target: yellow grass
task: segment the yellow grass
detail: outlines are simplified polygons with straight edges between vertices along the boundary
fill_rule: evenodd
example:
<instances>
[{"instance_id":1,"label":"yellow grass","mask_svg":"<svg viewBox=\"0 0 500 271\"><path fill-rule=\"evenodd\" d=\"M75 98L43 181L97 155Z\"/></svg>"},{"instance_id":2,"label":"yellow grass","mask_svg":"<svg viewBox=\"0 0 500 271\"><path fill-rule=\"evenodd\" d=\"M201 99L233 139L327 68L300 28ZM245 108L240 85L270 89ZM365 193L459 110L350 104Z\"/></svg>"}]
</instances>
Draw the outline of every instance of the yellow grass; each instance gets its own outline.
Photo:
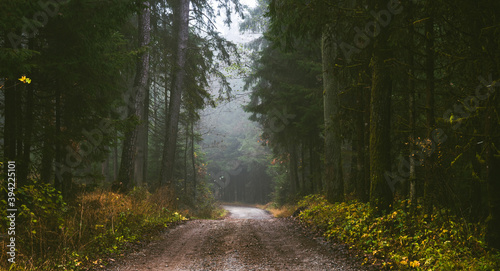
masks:
<instances>
[{"instance_id":1,"label":"yellow grass","mask_svg":"<svg viewBox=\"0 0 500 271\"><path fill-rule=\"evenodd\" d=\"M261 205L257 204L256 207L262 209L269 211L274 217L279 218L287 217L291 216L296 209L297 207L293 205L284 205L280 207L276 207L272 202L265 205Z\"/></svg>"}]
</instances>

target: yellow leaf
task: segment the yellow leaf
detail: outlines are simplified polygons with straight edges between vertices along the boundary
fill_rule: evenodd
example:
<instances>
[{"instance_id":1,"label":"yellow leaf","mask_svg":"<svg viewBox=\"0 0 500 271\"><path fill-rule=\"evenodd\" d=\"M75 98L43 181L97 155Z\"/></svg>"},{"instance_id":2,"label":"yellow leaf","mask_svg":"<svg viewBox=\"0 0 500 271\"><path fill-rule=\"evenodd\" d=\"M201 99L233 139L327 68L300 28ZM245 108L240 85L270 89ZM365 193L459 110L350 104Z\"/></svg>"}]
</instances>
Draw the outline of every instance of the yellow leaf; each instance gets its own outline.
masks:
<instances>
[{"instance_id":1,"label":"yellow leaf","mask_svg":"<svg viewBox=\"0 0 500 271\"><path fill-rule=\"evenodd\" d=\"M22 77L18 79L20 81L24 83L28 83L29 84L31 83L31 79L26 77L26 76L23 75Z\"/></svg>"}]
</instances>

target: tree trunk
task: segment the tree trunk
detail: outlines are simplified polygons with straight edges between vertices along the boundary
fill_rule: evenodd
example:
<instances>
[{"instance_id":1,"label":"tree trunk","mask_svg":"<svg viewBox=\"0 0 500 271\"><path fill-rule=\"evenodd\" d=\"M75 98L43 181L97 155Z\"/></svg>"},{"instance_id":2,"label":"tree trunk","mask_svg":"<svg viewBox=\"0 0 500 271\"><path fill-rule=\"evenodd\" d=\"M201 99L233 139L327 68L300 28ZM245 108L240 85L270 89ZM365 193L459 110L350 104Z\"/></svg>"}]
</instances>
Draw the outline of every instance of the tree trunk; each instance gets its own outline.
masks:
<instances>
[{"instance_id":1,"label":"tree trunk","mask_svg":"<svg viewBox=\"0 0 500 271\"><path fill-rule=\"evenodd\" d=\"M298 173L297 164L297 153L296 146L293 141L291 139L288 145L289 151L289 171L292 191L292 195L295 196L300 193L300 186Z\"/></svg>"},{"instance_id":2,"label":"tree trunk","mask_svg":"<svg viewBox=\"0 0 500 271\"><path fill-rule=\"evenodd\" d=\"M109 164L110 156L108 153L104 161L102 162L101 167L101 174L103 175L104 179L104 184L108 184L109 182L110 177L109 174Z\"/></svg>"},{"instance_id":3,"label":"tree trunk","mask_svg":"<svg viewBox=\"0 0 500 271\"><path fill-rule=\"evenodd\" d=\"M134 175L133 180L136 182L132 185L139 186L144 186L144 172L145 152L146 148L145 143L146 131L147 127L145 123L143 118L138 128L137 139L137 144L135 150L136 155L134 163Z\"/></svg>"},{"instance_id":4,"label":"tree trunk","mask_svg":"<svg viewBox=\"0 0 500 271\"><path fill-rule=\"evenodd\" d=\"M425 65L426 79L426 105L425 110L426 114L427 136L428 140L432 138L432 132L435 128L434 105L434 63L435 59L434 54L434 25L433 16L431 15L425 24L426 50L426 61ZM436 155L431 154L425 160L425 170L424 193L424 209L427 214L431 214L436 198L436 184L437 178L434 177L435 172L434 167L435 167L434 163ZM432 145L437 143L431 142Z\"/></svg>"},{"instance_id":5,"label":"tree trunk","mask_svg":"<svg viewBox=\"0 0 500 271\"><path fill-rule=\"evenodd\" d=\"M308 188L306 182L306 175L305 156L305 151L306 149L305 144L301 144L300 149L300 158L301 160L299 164L300 164L301 173L300 175L301 187L302 191L304 194L308 194Z\"/></svg>"},{"instance_id":6,"label":"tree trunk","mask_svg":"<svg viewBox=\"0 0 500 271\"><path fill-rule=\"evenodd\" d=\"M168 186L173 190L175 155L178 132L178 126L182 93L183 91L186 72L185 68L186 64L189 29L189 0L177 0L178 6L174 15L176 17L175 21L177 30L177 46L175 54L175 63L173 69L172 87L171 92L166 123L166 131L161 170L160 175L160 185L164 184Z\"/></svg>"},{"instance_id":7,"label":"tree trunk","mask_svg":"<svg viewBox=\"0 0 500 271\"><path fill-rule=\"evenodd\" d=\"M145 185L145 164L147 156L146 157L147 147L147 140L148 124L146 119L144 115L138 127L137 139L136 152L135 150L136 155L134 165L134 178L136 186L141 186Z\"/></svg>"},{"instance_id":8,"label":"tree trunk","mask_svg":"<svg viewBox=\"0 0 500 271\"><path fill-rule=\"evenodd\" d=\"M41 167L40 174L40 179L42 183L50 183L52 179L53 175L54 149L53 151L54 142L52 141L53 135L47 130L53 129L53 126L49 126L49 129L46 129L45 134L46 139L45 140L43 144L42 153Z\"/></svg>"},{"instance_id":9,"label":"tree trunk","mask_svg":"<svg viewBox=\"0 0 500 271\"><path fill-rule=\"evenodd\" d=\"M310 193L315 193L316 182L316 178L315 176L316 172L314 170L315 165L313 164L314 162L314 145L312 137L310 139L309 137L308 151L309 151L308 155L310 156L308 158L309 162L308 164L309 168L309 176L310 184L309 189Z\"/></svg>"},{"instance_id":10,"label":"tree trunk","mask_svg":"<svg viewBox=\"0 0 500 271\"><path fill-rule=\"evenodd\" d=\"M16 125L17 127L16 118L16 106L18 106L16 100L16 92L15 79L11 78L6 80L5 85L5 114L4 137L4 156L7 161L16 161Z\"/></svg>"},{"instance_id":11,"label":"tree trunk","mask_svg":"<svg viewBox=\"0 0 500 271\"><path fill-rule=\"evenodd\" d=\"M188 157L187 159L188 153L188 147L189 141L188 143L189 138L188 133L189 135L189 125L186 120L185 129L185 134L184 161L184 193L187 197L188 192L187 191L188 173L188 167L187 163Z\"/></svg>"},{"instance_id":12,"label":"tree trunk","mask_svg":"<svg viewBox=\"0 0 500 271\"><path fill-rule=\"evenodd\" d=\"M413 44L414 40L413 12L413 6L411 0L408 4L408 17L409 15L408 24L409 37L408 56L408 86L409 94L408 92L409 114L409 126L410 130L409 141L409 176L409 198L411 203L411 207L412 213L415 209L417 200L416 171L415 170L415 161L416 157L413 157L412 154L414 151L415 141L415 120L416 114L415 97L414 64Z\"/></svg>"},{"instance_id":13,"label":"tree trunk","mask_svg":"<svg viewBox=\"0 0 500 271\"><path fill-rule=\"evenodd\" d=\"M357 93L356 101L357 105L357 111L355 116L356 132L356 138L352 141L356 143L356 186L355 190L356 194L356 198L362 201L367 201L367 193L365 185L365 143L364 139L365 135L365 127L364 112L365 108L364 97L364 90L361 81L362 79L360 78L360 82L356 89Z\"/></svg>"},{"instance_id":14,"label":"tree trunk","mask_svg":"<svg viewBox=\"0 0 500 271\"><path fill-rule=\"evenodd\" d=\"M24 122L25 126L24 131L25 133L23 139L23 152L22 163L19 165L17 182L19 186L27 184L27 180L29 176L29 171L31 160L31 143L34 120L33 110L34 104L33 100L34 96L34 91L32 85L26 86L27 92L25 113Z\"/></svg>"},{"instance_id":15,"label":"tree trunk","mask_svg":"<svg viewBox=\"0 0 500 271\"><path fill-rule=\"evenodd\" d=\"M116 181L118 177L118 133L115 129L115 134L113 152L113 181Z\"/></svg>"},{"instance_id":16,"label":"tree trunk","mask_svg":"<svg viewBox=\"0 0 500 271\"><path fill-rule=\"evenodd\" d=\"M313 176L314 188L313 193L322 193L323 191L322 177L323 173L321 165L322 165L319 152L320 146L322 142L322 141L318 136L317 141L315 139L311 144L311 161Z\"/></svg>"},{"instance_id":17,"label":"tree trunk","mask_svg":"<svg viewBox=\"0 0 500 271\"><path fill-rule=\"evenodd\" d=\"M62 144L61 135L61 114L62 116L61 107L61 101L60 85L57 85L55 93L55 132L55 174L54 185L56 189L62 192L62 176L61 168L66 166L62 164L62 153L61 148Z\"/></svg>"},{"instance_id":18,"label":"tree trunk","mask_svg":"<svg viewBox=\"0 0 500 271\"><path fill-rule=\"evenodd\" d=\"M482 215L483 214L481 206L482 195L481 186L481 180L483 176L481 176L481 164L477 156L481 154L481 146L476 144L469 153L469 158L468 158L471 162L472 169L472 173L470 177L470 194L469 198L470 206L470 211L469 220L475 222L479 222L483 218Z\"/></svg>"},{"instance_id":19,"label":"tree trunk","mask_svg":"<svg viewBox=\"0 0 500 271\"><path fill-rule=\"evenodd\" d=\"M17 183L20 186L26 185L30 174L31 157L32 137L34 122L34 88L32 84L23 84L23 89L26 93L26 102L24 110L24 114L19 116L21 120L17 123L24 125L24 133L22 145L23 149L22 153L22 157L20 165L18 166ZM33 37L28 40L28 47L35 50ZM17 104L17 107L20 108L20 114L22 111L21 104ZM18 159L20 158L18 153Z\"/></svg>"},{"instance_id":20,"label":"tree trunk","mask_svg":"<svg viewBox=\"0 0 500 271\"><path fill-rule=\"evenodd\" d=\"M372 90L368 89L364 91L363 103L364 101L364 120L365 124L364 129L364 155L365 159L363 169L364 167L364 184L365 192L363 202L370 202L370 189L371 185L370 168L370 130L371 128L369 124L370 122L371 109L370 103L371 105L371 91Z\"/></svg>"},{"instance_id":21,"label":"tree trunk","mask_svg":"<svg viewBox=\"0 0 500 271\"><path fill-rule=\"evenodd\" d=\"M24 86L16 87L15 98L15 119L16 124L15 126L16 158L14 159L22 159L23 155L24 131L23 108L23 102Z\"/></svg>"},{"instance_id":22,"label":"tree trunk","mask_svg":"<svg viewBox=\"0 0 500 271\"><path fill-rule=\"evenodd\" d=\"M489 215L486 221L487 227L486 240L489 246L493 248L500 249L500 192L500 139L500 118L498 117L500 113L500 95L498 91L498 82L497 84L496 92L493 92L489 99L487 108L488 112L485 122L486 128L485 130L487 139L486 146L486 158L487 172L486 172L488 187L488 195Z\"/></svg>"},{"instance_id":23,"label":"tree trunk","mask_svg":"<svg viewBox=\"0 0 500 271\"><path fill-rule=\"evenodd\" d=\"M194 120L191 124L191 144L192 156L191 154L192 159L193 177L193 200L196 200L197 184L197 173L195 161L195 146L194 141L195 143L194 124Z\"/></svg>"},{"instance_id":24,"label":"tree trunk","mask_svg":"<svg viewBox=\"0 0 500 271\"><path fill-rule=\"evenodd\" d=\"M143 118L138 128L139 130L138 135L137 150L136 148L137 156L135 162L135 168L134 173L137 186L143 186L147 185L147 172L148 150L148 146L149 124L149 88L146 88L146 94L144 104L144 111Z\"/></svg>"},{"instance_id":25,"label":"tree trunk","mask_svg":"<svg viewBox=\"0 0 500 271\"><path fill-rule=\"evenodd\" d=\"M337 49L334 43L330 26L325 26L322 35L322 61L323 71L324 93L324 111L325 133L325 183L327 199L331 202L336 202L343 201L344 197L344 189L341 159L341 147L340 124L339 115L340 111L339 90L339 79L335 77L335 72L334 68L336 52Z\"/></svg>"},{"instance_id":26,"label":"tree trunk","mask_svg":"<svg viewBox=\"0 0 500 271\"><path fill-rule=\"evenodd\" d=\"M4 156L5 162L10 161L15 161L16 157L16 104L16 79L12 73L6 80L4 86L4 108L5 112L4 119ZM7 42L3 45L7 48L12 48L12 44L9 42ZM6 41L9 39L6 33L2 39Z\"/></svg>"},{"instance_id":27,"label":"tree trunk","mask_svg":"<svg viewBox=\"0 0 500 271\"><path fill-rule=\"evenodd\" d=\"M385 178L386 172L391 172L391 166L390 151L391 147L390 140L390 115L392 83L389 64L385 62L391 57L390 50L388 43L389 29L382 28L379 35L375 38L373 50L372 63L372 83L370 109L370 138L369 142L370 164L370 201L378 208L379 212L388 209L393 199L392 192Z\"/></svg>"},{"instance_id":28,"label":"tree trunk","mask_svg":"<svg viewBox=\"0 0 500 271\"><path fill-rule=\"evenodd\" d=\"M62 192L63 197L66 198L70 197L72 190L71 192L73 181L73 168L69 166L65 162L64 166L64 170L61 175L62 185L61 184L62 189L61 194ZM69 148L67 147L63 150L63 157L68 157L69 153ZM69 146L69 144L64 145Z\"/></svg>"},{"instance_id":29,"label":"tree trunk","mask_svg":"<svg viewBox=\"0 0 500 271\"><path fill-rule=\"evenodd\" d=\"M134 176L134 171L136 164L136 158L138 150L142 152L139 141L139 135L146 125L142 123L135 127L130 131L126 133L122 152L122 156L118 178L115 188L122 192L129 190L134 183L132 183ZM130 107L129 118L134 118L143 123L145 111L144 105L149 73L149 52L144 52L139 57L136 64L136 75L134 81L133 91L134 98L132 107ZM139 17L138 32L138 42L139 48L143 48L149 45L150 39L150 15L149 2L145 1L140 5L146 5ZM142 175L142 171L138 174Z\"/></svg>"},{"instance_id":30,"label":"tree trunk","mask_svg":"<svg viewBox=\"0 0 500 271\"><path fill-rule=\"evenodd\" d=\"M144 161L143 166L144 164L143 176L144 184L148 185L147 184L148 177L149 155L149 140L150 118L150 88L147 88L145 106L145 122L146 126L145 128L144 149ZM150 85L148 82L148 86Z\"/></svg>"}]
</instances>

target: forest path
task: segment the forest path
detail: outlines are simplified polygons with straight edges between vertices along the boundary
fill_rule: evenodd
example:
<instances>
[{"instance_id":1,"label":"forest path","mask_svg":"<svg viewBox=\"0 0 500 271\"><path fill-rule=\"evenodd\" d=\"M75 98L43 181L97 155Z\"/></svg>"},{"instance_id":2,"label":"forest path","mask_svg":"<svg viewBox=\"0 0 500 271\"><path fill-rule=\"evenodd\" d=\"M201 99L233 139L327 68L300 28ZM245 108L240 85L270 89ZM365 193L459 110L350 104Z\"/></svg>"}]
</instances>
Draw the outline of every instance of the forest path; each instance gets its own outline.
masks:
<instances>
[{"instance_id":1,"label":"forest path","mask_svg":"<svg viewBox=\"0 0 500 271\"><path fill-rule=\"evenodd\" d=\"M178 226L167 231L162 239L151 243L139 251L128 256L119 264L113 266L108 270L257 270L369 270L360 265L347 251L345 245L331 245L309 235L296 223L288 219L282 219L274 218L264 211L260 209L248 207L224 206L230 213L226 219L220 220L194 220Z\"/></svg>"}]
</instances>

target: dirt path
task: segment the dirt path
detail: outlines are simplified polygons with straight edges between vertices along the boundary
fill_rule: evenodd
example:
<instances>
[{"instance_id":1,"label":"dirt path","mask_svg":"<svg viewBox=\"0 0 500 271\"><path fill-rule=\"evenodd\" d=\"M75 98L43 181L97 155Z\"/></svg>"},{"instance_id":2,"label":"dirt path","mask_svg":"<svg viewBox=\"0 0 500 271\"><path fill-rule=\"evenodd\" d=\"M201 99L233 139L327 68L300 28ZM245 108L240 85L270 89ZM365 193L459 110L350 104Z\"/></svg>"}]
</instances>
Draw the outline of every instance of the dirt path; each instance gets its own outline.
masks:
<instances>
[{"instance_id":1,"label":"dirt path","mask_svg":"<svg viewBox=\"0 0 500 271\"><path fill-rule=\"evenodd\" d=\"M303 230L292 221L285 219L279 219L273 218L263 210L246 207L223 206L230 211L230 215L225 220L194 220L178 226L168 231L160 241L153 242L140 251L129 256L120 263L110 268L110 270L257 270L366 270L347 255L345 246L331 246L304 234Z\"/></svg>"}]
</instances>

